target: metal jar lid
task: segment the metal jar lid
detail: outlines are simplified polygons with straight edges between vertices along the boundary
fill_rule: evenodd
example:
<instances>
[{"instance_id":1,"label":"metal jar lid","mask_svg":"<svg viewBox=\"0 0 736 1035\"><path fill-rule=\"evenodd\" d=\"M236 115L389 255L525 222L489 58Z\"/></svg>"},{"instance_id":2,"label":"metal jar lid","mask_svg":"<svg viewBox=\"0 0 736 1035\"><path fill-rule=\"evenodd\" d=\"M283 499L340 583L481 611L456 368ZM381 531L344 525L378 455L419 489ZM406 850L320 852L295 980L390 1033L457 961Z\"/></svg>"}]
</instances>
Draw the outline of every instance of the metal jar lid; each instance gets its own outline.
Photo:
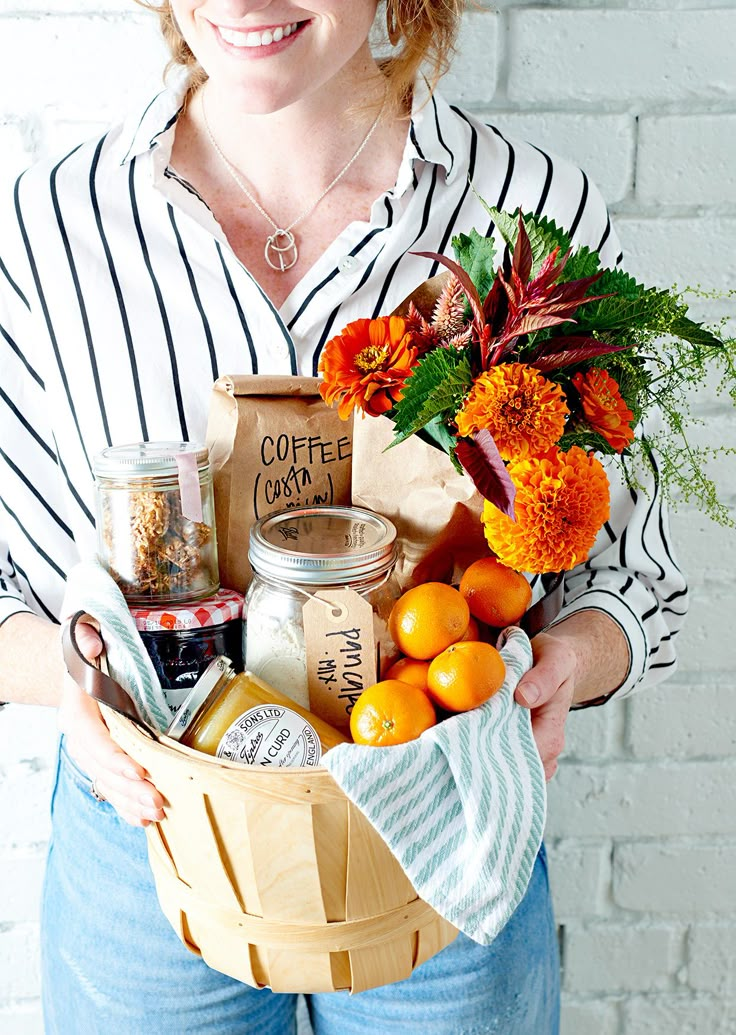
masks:
<instances>
[{"instance_id":1,"label":"metal jar lid","mask_svg":"<svg viewBox=\"0 0 736 1035\"><path fill-rule=\"evenodd\" d=\"M345 506L319 506L282 510L264 517L255 523L250 532L249 562L258 574L275 580L308 585L340 585L380 576L392 569L396 559L396 528L388 519L362 508Z\"/></svg>"},{"instance_id":2,"label":"metal jar lid","mask_svg":"<svg viewBox=\"0 0 736 1035\"><path fill-rule=\"evenodd\" d=\"M178 475L180 458L193 456L199 469L206 468L209 463L209 454L207 448L200 443L181 441L154 441L150 442L139 442L105 448L93 457L93 468L95 476L110 477L145 478Z\"/></svg>"}]
</instances>

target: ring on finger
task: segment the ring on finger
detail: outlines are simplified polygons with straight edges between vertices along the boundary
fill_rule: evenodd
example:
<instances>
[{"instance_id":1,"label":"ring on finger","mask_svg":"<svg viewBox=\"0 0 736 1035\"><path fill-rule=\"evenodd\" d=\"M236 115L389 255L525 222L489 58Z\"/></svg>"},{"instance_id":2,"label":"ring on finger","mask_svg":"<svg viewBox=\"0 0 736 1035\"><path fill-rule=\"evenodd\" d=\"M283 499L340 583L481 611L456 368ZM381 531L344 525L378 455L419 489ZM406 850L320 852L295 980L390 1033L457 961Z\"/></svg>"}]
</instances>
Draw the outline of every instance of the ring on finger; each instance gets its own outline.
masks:
<instances>
[{"instance_id":1,"label":"ring on finger","mask_svg":"<svg viewBox=\"0 0 736 1035\"><path fill-rule=\"evenodd\" d=\"M94 798L99 802L104 802L107 800L103 794L99 790L97 786L97 778L92 780L91 789L91 793Z\"/></svg>"}]
</instances>

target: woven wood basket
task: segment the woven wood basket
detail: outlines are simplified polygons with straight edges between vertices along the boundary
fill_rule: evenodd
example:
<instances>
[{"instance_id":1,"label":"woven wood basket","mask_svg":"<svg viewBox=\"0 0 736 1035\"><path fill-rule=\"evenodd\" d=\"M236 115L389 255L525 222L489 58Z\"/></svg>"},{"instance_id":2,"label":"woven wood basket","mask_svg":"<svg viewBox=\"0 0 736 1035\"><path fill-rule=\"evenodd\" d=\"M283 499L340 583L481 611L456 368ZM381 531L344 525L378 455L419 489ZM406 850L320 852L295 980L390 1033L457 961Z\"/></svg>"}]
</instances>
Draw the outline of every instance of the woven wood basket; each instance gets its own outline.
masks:
<instances>
[{"instance_id":1,"label":"woven wood basket","mask_svg":"<svg viewBox=\"0 0 736 1035\"><path fill-rule=\"evenodd\" d=\"M458 931L420 899L388 847L324 769L255 770L238 764L212 760L165 737L156 742L120 714L102 707L112 735L122 748L145 767L168 803L164 821L146 827L150 861L162 910L185 945L213 968L250 985L286 992L360 991L408 978L414 969L453 940Z\"/></svg>"}]
</instances>

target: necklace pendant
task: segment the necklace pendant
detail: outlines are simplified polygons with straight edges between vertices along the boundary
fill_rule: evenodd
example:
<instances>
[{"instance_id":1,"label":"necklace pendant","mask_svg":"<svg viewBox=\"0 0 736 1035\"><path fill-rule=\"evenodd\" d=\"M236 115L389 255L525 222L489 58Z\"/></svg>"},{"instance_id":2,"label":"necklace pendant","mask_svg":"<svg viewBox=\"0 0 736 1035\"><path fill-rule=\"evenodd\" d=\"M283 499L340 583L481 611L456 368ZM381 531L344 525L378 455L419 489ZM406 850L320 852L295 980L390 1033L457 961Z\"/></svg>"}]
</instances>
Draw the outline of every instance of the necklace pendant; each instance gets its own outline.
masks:
<instances>
[{"instance_id":1,"label":"necklace pendant","mask_svg":"<svg viewBox=\"0 0 736 1035\"><path fill-rule=\"evenodd\" d=\"M265 260L272 269L283 273L294 266L298 259L298 252L294 235L288 230L277 229L267 239L264 251Z\"/></svg>"}]
</instances>

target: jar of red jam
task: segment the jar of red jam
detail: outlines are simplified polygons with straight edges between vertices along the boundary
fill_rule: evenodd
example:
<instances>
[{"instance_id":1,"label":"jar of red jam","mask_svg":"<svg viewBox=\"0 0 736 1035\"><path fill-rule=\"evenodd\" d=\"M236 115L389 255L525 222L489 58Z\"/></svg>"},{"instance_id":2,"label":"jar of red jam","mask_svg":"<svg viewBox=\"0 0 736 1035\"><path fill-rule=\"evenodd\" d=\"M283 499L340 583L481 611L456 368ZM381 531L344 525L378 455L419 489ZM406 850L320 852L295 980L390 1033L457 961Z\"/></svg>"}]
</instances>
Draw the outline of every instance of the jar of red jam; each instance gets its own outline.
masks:
<instances>
[{"instance_id":1,"label":"jar of red jam","mask_svg":"<svg viewBox=\"0 0 736 1035\"><path fill-rule=\"evenodd\" d=\"M152 662L172 711L176 711L190 690L215 657L225 655L231 660L234 671L239 673L243 668L242 616L244 596L235 590L221 589L215 594L202 600L152 608L131 608L131 615Z\"/></svg>"}]
</instances>

